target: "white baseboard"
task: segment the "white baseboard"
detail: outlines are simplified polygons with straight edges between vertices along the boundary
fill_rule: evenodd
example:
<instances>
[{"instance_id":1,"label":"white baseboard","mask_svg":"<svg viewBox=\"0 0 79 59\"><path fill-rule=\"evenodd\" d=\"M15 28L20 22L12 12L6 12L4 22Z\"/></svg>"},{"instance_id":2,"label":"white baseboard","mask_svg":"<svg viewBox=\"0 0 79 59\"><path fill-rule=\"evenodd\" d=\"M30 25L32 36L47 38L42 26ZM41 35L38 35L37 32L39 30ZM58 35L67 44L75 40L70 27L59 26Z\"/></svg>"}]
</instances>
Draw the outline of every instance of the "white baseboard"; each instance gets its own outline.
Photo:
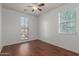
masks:
<instances>
[{"instance_id":1,"label":"white baseboard","mask_svg":"<svg viewBox=\"0 0 79 59\"><path fill-rule=\"evenodd\" d=\"M22 39L21 41L10 43L6 44L2 44L2 46L6 46L16 44L24 42L32 41L33 40L37 40L35 39L28 39L26 40Z\"/></svg>"},{"instance_id":2,"label":"white baseboard","mask_svg":"<svg viewBox=\"0 0 79 59\"><path fill-rule=\"evenodd\" d=\"M48 41L41 39L40 40L52 45L59 46L57 47L64 48L65 49L73 52L79 54L79 51L73 50L69 48L64 47L61 45L55 44L57 43L52 43Z\"/></svg>"}]
</instances>

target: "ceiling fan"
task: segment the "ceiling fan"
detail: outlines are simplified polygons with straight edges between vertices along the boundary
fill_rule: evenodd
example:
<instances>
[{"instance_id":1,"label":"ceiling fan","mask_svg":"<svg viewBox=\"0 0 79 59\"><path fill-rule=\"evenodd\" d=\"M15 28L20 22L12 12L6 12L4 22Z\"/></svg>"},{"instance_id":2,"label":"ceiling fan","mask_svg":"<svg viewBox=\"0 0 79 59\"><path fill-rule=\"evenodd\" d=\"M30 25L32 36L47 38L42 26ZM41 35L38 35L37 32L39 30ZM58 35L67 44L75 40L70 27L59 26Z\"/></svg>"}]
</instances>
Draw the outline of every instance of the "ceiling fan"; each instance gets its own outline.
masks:
<instances>
[{"instance_id":1,"label":"ceiling fan","mask_svg":"<svg viewBox=\"0 0 79 59\"><path fill-rule=\"evenodd\" d=\"M32 12L37 11L35 10L42 11L41 7L45 5L44 3L38 4L40 3L33 3L32 6L28 6L26 7L31 7L32 8ZM26 9L23 10L26 11Z\"/></svg>"}]
</instances>

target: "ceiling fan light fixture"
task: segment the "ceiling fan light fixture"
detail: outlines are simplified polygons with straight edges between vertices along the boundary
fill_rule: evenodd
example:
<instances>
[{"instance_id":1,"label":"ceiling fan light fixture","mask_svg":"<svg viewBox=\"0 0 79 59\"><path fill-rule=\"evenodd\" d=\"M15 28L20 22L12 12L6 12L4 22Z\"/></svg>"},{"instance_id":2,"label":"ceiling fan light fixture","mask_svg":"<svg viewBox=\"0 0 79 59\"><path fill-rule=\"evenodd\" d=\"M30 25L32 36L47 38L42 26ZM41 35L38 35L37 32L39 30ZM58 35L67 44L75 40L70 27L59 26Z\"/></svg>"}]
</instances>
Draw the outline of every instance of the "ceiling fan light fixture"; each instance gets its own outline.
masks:
<instances>
[{"instance_id":1,"label":"ceiling fan light fixture","mask_svg":"<svg viewBox=\"0 0 79 59\"><path fill-rule=\"evenodd\" d=\"M41 7L45 5L44 3L38 4L39 3L34 3L30 6L26 6L29 7L31 7L32 11L32 12L37 11L42 11L42 8Z\"/></svg>"},{"instance_id":2,"label":"ceiling fan light fixture","mask_svg":"<svg viewBox=\"0 0 79 59\"><path fill-rule=\"evenodd\" d=\"M39 9L35 6L31 7L35 10Z\"/></svg>"}]
</instances>

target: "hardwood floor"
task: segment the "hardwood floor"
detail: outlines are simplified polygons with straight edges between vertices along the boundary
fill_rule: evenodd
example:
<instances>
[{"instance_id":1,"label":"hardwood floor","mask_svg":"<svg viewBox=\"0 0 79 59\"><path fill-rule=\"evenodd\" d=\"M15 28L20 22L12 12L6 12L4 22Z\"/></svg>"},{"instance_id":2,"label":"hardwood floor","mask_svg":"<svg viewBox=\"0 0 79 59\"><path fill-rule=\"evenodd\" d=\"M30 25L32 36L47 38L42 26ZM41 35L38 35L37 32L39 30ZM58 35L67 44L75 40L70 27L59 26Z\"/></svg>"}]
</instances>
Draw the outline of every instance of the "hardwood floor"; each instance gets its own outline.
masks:
<instances>
[{"instance_id":1,"label":"hardwood floor","mask_svg":"<svg viewBox=\"0 0 79 59\"><path fill-rule=\"evenodd\" d=\"M30 41L25 43L16 44L3 47L2 52L3 53L8 53L8 55L13 56L79 56L79 54L69 51L59 47L52 45L49 44L39 40L32 40L34 41Z\"/></svg>"}]
</instances>

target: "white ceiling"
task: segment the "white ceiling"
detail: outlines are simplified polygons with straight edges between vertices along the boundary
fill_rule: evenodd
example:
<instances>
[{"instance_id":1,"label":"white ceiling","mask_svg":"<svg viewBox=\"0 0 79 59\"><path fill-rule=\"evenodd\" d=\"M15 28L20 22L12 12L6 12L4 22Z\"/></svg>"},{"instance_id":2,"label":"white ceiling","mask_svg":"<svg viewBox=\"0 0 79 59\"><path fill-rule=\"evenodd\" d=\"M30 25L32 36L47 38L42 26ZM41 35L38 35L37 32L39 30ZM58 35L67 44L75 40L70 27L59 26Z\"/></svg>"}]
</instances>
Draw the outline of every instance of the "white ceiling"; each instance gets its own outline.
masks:
<instances>
[{"instance_id":1,"label":"white ceiling","mask_svg":"<svg viewBox=\"0 0 79 59\"><path fill-rule=\"evenodd\" d=\"M45 3L45 6L41 7L42 9L41 13L40 11L32 12L32 8L30 7L26 7L33 4L31 3L3 3L2 6L7 8L15 10L20 12L27 13L34 15L39 15L49 11L56 8L61 6L62 5L64 4L60 3ZM27 9L25 12L24 9Z\"/></svg>"}]
</instances>

